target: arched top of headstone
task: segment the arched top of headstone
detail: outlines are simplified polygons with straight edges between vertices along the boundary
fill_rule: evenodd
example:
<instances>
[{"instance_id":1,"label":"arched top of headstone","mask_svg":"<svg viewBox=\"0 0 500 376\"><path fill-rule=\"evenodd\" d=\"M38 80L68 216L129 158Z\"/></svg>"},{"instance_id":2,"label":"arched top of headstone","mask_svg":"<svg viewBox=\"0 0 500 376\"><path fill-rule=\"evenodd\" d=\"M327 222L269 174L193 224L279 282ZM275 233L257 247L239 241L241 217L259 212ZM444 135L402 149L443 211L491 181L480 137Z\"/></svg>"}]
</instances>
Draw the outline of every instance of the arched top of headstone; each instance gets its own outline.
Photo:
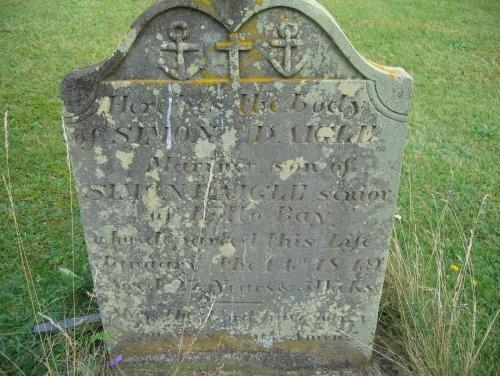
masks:
<instances>
[{"instance_id":1,"label":"arched top of headstone","mask_svg":"<svg viewBox=\"0 0 500 376\"><path fill-rule=\"evenodd\" d=\"M94 112L99 83L103 81L141 81L145 83L175 81L193 81L197 83L211 83L236 81L251 82L262 82L274 80L319 80L323 79L346 80L359 79L373 82L368 86L371 101L383 115L404 122L408 115L411 97L412 78L401 68L384 67L367 60L356 51L329 12L314 0L243 0L239 1L221 0L159 0L136 20L122 43L110 58L100 64L70 73L65 79L62 89L67 116L81 116Z\"/></svg>"}]
</instances>

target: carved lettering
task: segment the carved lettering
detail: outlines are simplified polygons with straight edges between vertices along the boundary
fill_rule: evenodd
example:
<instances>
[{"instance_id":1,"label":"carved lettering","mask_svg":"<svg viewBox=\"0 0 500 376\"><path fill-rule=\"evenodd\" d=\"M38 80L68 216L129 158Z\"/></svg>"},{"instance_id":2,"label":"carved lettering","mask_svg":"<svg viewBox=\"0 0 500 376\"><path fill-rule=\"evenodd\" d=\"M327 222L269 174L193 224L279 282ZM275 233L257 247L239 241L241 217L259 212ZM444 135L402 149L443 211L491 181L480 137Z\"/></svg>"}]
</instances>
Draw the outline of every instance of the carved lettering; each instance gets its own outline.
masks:
<instances>
[{"instance_id":1,"label":"carved lettering","mask_svg":"<svg viewBox=\"0 0 500 376\"><path fill-rule=\"evenodd\" d=\"M213 169L211 163L205 162L186 161L174 157L166 156L162 153L161 155L152 157L147 170L148 174L155 171L159 173L177 174L175 173L184 174L192 174L205 176L207 174L211 171L215 174L224 174L233 171L244 174L250 172L252 168L252 162L226 163L224 162L214 163Z\"/></svg>"},{"instance_id":2,"label":"carved lettering","mask_svg":"<svg viewBox=\"0 0 500 376\"><path fill-rule=\"evenodd\" d=\"M362 259L355 261L354 265L352 269L355 272L362 272L367 271L372 272L381 270L384 261L378 258L368 258L366 259Z\"/></svg>"},{"instance_id":3,"label":"carved lettering","mask_svg":"<svg viewBox=\"0 0 500 376\"><path fill-rule=\"evenodd\" d=\"M366 109L367 103L365 102L360 102L352 97L340 94L339 92L332 93L331 97L326 99L312 102L306 100L306 95L301 92L295 92L289 110L296 112L301 112L308 111L315 114L338 115L345 120L354 118Z\"/></svg>"},{"instance_id":4,"label":"carved lettering","mask_svg":"<svg viewBox=\"0 0 500 376\"><path fill-rule=\"evenodd\" d=\"M257 129L257 134L256 136L251 142L252 145L267 144L272 142L276 142L279 140L275 138L276 134L273 128L269 126L259 126Z\"/></svg>"},{"instance_id":5,"label":"carved lettering","mask_svg":"<svg viewBox=\"0 0 500 376\"><path fill-rule=\"evenodd\" d=\"M313 247L316 243L317 239L310 238L304 235L300 234L296 234L295 236L284 233L270 233L268 241L268 246L270 249L281 248L288 248L286 249L296 248L300 249Z\"/></svg>"},{"instance_id":6,"label":"carved lettering","mask_svg":"<svg viewBox=\"0 0 500 376\"><path fill-rule=\"evenodd\" d=\"M371 240L368 236L364 234L352 235L347 235L331 234L330 247L339 249L343 252L353 252L362 248L367 248L372 246Z\"/></svg>"},{"instance_id":7,"label":"carved lettering","mask_svg":"<svg viewBox=\"0 0 500 376\"><path fill-rule=\"evenodd\" d=\"M303 225L307 225L311 226L320 225L324 224L324 214L317 212L304 212L295 210L291 207L283 206L279 208L278 220L279 224L286 225L296 225L294 224Z\"/></svg>"},{"instance_id":8,"label":"carved lettering","mask_svg":"<svg viewBox=\"0 0 500 376\"><path fill-rule=\"evenodd\" d=\"M355 123L346 123L344 124L329 124L313 126L295 126L290 129L290 144L326 144L330 145L335 144L351 144L364 145L378 140L374 135L376 131L376 125L368 126Z\"/></svg>"},{"instance_id":9,"label":"carved lettering","mask_svg":"<svg viewBox=\"0 0 500 376\"><path fill-rule=\"evenodd\" d=\"M258 115L271 113L275 113L279 111L279 103L277 100L269 99L263 99L263 95L260 93L242 93L240 96L240 115Z\"/></svg>"},{"instance_id":10,"label":"carved lettering","mask_svg":"<svg viewBox=\"0 0 500 376\"><path fill-rule=\"evenodd\" d=\"M322 191L319 196L320 201L321 200L346 201L351 202L377 202L381 201L386 202L390 202L392 191L388 190L375 190L371 191L365 190L336 190L334 191Z\"/></svg>"},{"instance_id":11,"label":"carved lettering","mask_svg":"<svg viewBox=\"0 0 500 376\"><path fill-rule=\"evenodd\" d=\"M92 128L88 129L84 129L76 131L74 136L74 140L76 144L79 148L83 150L88 151L92 150L96 144L102 137L103 130L96 128Z\"/></svg>"},{"instance_id":12,"label":"carved lettering","mask_svg":"<svg viewBox=\"0 0 500 376\"><path fill-rule=\"evenodd\" d=\"M155 272L164 271L194 271L194 264L192 260L185 259L183 260L157 260L135 261L128 261L116 258L115 256L105 255L102 267L108 269L115 269L121 271L140 271L138 272L151 271Z\"/></svg>"},{"instance_id":13,"label":"carved lettering","mask_svg":"<svg viewBox=\"0 0 500 376\"><path fill-rule=\"evenodd\" d=\"M290 164L289 162L274 162L272 165L272 170L278 174L290 171L295 174L304 175L321 175L326 177L329 176L335 176L339 178L344 178L349 173L354 171L354 163L358 157L354 156L338 162L334 161L326 163L318 161L319 162L294 162Z\"/></svg>"},{"instance_id":14,"label":"carved lettering","mask_svg":"<svg viewBox=\"0 0 500 376\"><path fill-rule=\"evenodd\" d=\"M368 295L371 295L376 292L375 286L367 285L357 280L349 282L341 282L329 280L317 280L313 281L309 281L308 288L309 291L314 291L322 293L331 294L357 294L364 293Z\"/></svg>"},{"instance_id":15,"label":"carved lettering","mask_svg":"<svg viewBox=\"0 0 500 376\"><path fill-rule=\"evenodd\" d=\"M136 184L111 184L99 185L95 184L90 186L83 189L83 193L85 197L91 200L100 200L105 199L121 201L133 201L138 199L142 191L140 185Z\"/></svg>"}]
</instances>

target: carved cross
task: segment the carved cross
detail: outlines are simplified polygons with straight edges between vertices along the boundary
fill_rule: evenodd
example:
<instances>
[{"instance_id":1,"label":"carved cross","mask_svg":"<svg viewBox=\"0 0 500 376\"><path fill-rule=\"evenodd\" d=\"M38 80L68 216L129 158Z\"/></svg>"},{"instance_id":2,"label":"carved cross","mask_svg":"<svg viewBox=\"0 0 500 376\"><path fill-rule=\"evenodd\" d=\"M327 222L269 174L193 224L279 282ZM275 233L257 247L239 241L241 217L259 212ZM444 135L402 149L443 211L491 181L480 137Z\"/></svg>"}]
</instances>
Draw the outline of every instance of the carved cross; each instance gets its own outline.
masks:
<instances>
[{"instance_id":1,"label":"carved cross","mask_svg":"<svg viewBox=\"0 0 500 376\"><path fill-rule=\"evenodd\" d=\"M240 51L250 51L253 47L253 43L250 41L242 41L240 38L240 34L236 33L232 33L230 36L230 41L221 41L216 43L216 49L220 51L224 51L228 52L229 56L230 73L232 80L238 80L240 76L240 70L239 68L240 64L239 55Z\"/></svg>"}]
</instances>

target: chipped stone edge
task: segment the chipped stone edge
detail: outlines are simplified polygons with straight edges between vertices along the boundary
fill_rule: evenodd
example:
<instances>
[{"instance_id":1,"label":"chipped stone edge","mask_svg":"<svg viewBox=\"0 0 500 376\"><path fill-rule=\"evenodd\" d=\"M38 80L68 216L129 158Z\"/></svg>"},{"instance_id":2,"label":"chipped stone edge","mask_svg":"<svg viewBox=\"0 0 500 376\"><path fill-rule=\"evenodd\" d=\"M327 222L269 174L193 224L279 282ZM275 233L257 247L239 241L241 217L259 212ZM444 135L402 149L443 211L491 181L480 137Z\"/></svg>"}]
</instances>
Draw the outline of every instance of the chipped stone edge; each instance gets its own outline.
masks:
<instances>
[{"instance_id":1,"label":"chipped stone edge","mask_svg":"<svg viewBox=\"0 0 500 376\"><path fill-rule=\"evenodd\" d=\"M201 0L159 0L142 14L133 24L130 30L118 48L110 58L96 65L69 73L63 80L61 91L65 109L64 115L68 123L80 122L97 111L95 103L98 84L113 72L127 55L134 43L137 37L150 21L159 14L174 8L183 7L195 9L207 14L222 24L231 32L235 32L252 17L265 10L278 7L285 7L297 10L316 23L327 33L342 53L360 73L373 83L370 92L370 97L376 104L382 114L401 122L406 122L409 114L412 94L413 79L404 69L400 68L387 67L374 63L360 55L350 42L333 17L326 9L314 0L264 0L244 1L240 3L241 9L239 20L231 20L232 26L217 12L211 1Z\"/></svg>"}]
</instances>

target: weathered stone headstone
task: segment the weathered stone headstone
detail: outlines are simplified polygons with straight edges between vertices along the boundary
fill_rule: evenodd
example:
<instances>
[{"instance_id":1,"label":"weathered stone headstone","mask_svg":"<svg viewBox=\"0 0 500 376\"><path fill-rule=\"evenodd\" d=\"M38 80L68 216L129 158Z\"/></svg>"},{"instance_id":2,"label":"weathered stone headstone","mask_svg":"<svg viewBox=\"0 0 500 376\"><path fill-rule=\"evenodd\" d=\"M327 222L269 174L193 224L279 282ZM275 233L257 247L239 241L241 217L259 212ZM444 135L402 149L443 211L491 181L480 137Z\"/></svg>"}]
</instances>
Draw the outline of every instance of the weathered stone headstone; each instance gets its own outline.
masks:
<instances>
[{"instance_id":1,"label":"weathered stone headstone","mask_svg":"<svg viewBox=\"0 0 500 376\"><path fill-rule=\"evenodd\" d=\"M382 67L366 60L356 52L328 12L312 0L208 1L171 0L157 2L138 19L121 46L107 62L67 75L62 86L66 124L89 256L104 328L109 335L111 353L128 359L160 354L165 362L181 358L188 361L256 362L272 368L364 367L370 359L398 190L412 79L403 69Z\"/></svg>"}]
</instances>

